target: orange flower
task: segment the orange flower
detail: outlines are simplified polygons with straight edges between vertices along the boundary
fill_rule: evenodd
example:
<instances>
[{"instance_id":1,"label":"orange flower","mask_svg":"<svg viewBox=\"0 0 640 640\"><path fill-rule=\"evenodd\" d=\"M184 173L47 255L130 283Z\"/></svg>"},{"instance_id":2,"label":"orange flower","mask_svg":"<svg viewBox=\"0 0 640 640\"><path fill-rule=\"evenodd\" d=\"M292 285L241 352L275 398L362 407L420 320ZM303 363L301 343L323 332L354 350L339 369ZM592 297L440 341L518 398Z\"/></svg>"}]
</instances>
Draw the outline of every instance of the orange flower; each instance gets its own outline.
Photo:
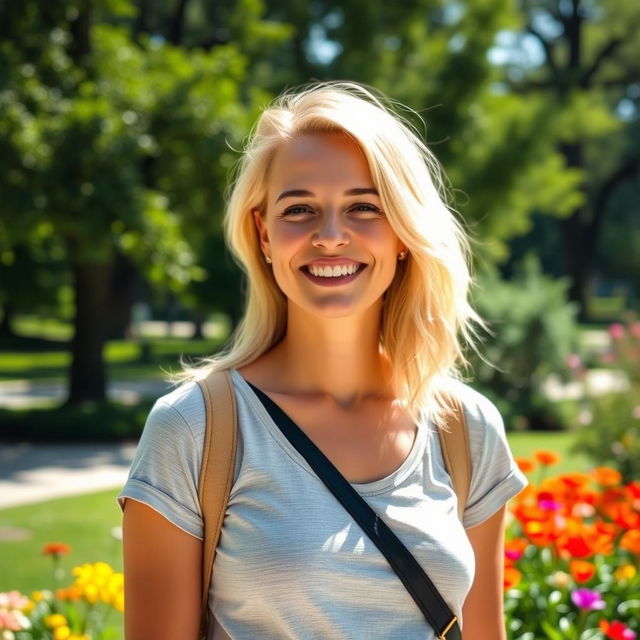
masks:
<instances>
[{"instance_id":1,"label":"orange flower","mask_svg":"<svg viewBox=\"0 0 640 640\"><path fill-rule=\"evenodd\" d=\"M590 562L582 560L572 559L569 564L569 571L574 580L579 583L584 583L589 581L596 573L596 566Z\"/></svg>"},{"instance_id":2,"label":"orange flower","mask_svg":"<svg viewBox=\"0 0 640 640\"><path fill-rule=\"evenodd\" d=\"M577 521L570 521L566 531L561 534L556 542L556 548L561 556L567 558L587 558L596 554L609 555L613 552L613 542L618 532L618 527L613 523L597 522L593 524L584 524Z\"/></svg>"},{"instance_id":3,"label":"orange flower","mask_svg":"<svg viewBox=\"0 0 640 640\"><path fill-rule=\"evenodd\" d=\"M626 549L630 551L635 554L640 554L640 530L634 529L625 532L620 539L619 544L620 548Z\"/></svg>"},{"instance_id":4,"label":"orange flower","mask_svg":"<svg viewBox=\"0 0 640 640\"><path fill-rule=\"evenodd\" d=\"M534 456L537 462L543 466L551 466L556 464L560 461L560 456L555 452L548 450L538 450L534 452Z\"/></svg>"},{"instance_id":5,"label":"orange flower","mask_svg":"<svg viewBox=\"0 0 640 640\"><path fill-rule=\"evenodd\" d=\"M519 468L523 473L527 473L531 472L534 468L534 462L529 459L524 457L516 456L515 461Z\"/></svg>"},{"instance_id":6,"label":"orange flower","mask_svg":"<svg viewBox=\"0 0 640 640\"><path fill-rule=\"evenodd\" d=\"M506 567L504 571L504 589L506 590L516 586L520 582L522 575L520 571L512 567Z\"/></svg>"},{"instance_id":7,"label":"orange flower","mask_svg":"<svg viewBox=\"0 0 640 640\"><path fill-rule=\"evenodd\" d=\"M525 523L523 528L526 535L532 543L538 546L548 546L557 536L553 522L549 521L538 521L532 520Z\"/></svg>"},{"instance_id":8,"label":"orange flower","mask_svg":"<svg viewBox=\"0 0 640 640\"><path fill-rule=\"evenodd\" d=\"M603 466L592 469L591 474L597 484L606 487L618 486L622 480L622 474L617 470L606 466Z\"/></svg>"},{"instance_id":9,"label":"orange flower","mask_svg":"<svg viewBox=\"0 0 640 640\"><path fill-rule=\"evenodd\" d=\"M609 518L624 529L640 529L640 512L636 511L630 503L615 503L607 507L606 512Z\"/></svg>"},{"instance_id":10,"label":"orange flower","mask_svg":"<svg viewBox=\"0 0 640 640\"><path fill-rule=\"evenodd\" d=\"M70 546L64 543L49 543L44 546L42 550L42 555L50 555L56 557L69 554L71 550Z\"/></svg>"}]
</instances>

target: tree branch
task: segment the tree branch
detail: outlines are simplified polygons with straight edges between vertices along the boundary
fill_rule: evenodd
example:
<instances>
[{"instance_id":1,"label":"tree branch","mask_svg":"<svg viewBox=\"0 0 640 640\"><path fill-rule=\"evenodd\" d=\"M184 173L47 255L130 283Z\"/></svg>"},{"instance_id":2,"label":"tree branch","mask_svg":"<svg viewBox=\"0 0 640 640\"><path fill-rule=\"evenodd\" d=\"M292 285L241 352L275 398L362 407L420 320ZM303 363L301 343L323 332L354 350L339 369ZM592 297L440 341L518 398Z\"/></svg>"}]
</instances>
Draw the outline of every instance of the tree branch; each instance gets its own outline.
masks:
<instances>
[{"instance_id":1,"label":"tree branch","mask_svg":"<svg viewBox=\"0 0 640 640\"><path fill-rule=\"evenodd\" d=\"M526 27L526 31L537 39L542 46L545 52L548 65L551 72L554 77L557 77L558 71L555 59L555 54L554 45L543 37L543 35L529 23Z\"/></svg>"}]
</instances>

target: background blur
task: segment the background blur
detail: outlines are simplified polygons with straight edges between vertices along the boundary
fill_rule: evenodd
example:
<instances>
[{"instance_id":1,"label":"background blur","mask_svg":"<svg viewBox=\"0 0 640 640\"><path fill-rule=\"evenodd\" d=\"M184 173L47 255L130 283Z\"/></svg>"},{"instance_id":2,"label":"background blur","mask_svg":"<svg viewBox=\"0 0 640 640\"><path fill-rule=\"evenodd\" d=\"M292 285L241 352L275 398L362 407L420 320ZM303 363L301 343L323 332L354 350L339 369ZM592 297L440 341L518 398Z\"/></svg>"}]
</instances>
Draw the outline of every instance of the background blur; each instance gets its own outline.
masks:
<instances>
[{"instance_id":1,"label":"background blur","mask_svg":"<svg viewBox=\"0 0 640 640\"><path fill-rule=\"evenodd\" d=\"M219 348L240 316L243 302L242 277L223 247L221 225L228 174L261 107L283 89L315 79L348 79L370 84L414 110L400 112L414 124L443 165L451 183L451 202L475 240L476 304L493 328L482 347L495 368L472 355L468 378L500 406L516 454L543 442L569 456L567 465L612 464L631 480L640 465L640 325L635 316L640 307L640 3L633 0L217 0L65 0L0 0L0 436L5 443L137 440L152 400L167 389L166 372L180 370L179 358L197 358Z\"/></svg>"}]
</instances>

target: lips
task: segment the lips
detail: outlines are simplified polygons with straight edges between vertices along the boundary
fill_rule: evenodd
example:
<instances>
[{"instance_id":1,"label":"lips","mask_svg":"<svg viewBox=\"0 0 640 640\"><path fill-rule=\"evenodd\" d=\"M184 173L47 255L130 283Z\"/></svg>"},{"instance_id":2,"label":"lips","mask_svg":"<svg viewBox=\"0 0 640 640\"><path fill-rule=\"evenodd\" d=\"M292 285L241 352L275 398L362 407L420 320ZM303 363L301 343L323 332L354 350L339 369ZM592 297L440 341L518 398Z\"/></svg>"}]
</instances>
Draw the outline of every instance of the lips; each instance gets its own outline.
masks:
<instances>
[{"instance_id":1,"label":"lips","mask_svg":"<svg viewBox=\"0 0 640 640\"><path fill-rule=\"evenodd\" d=\"M302 273L314 283L326 286L332 286L347 283L357 278L367 265L359 262L349 261L341 260L332 260L315 261L301 267Z\"/></svg>"}]
</instances>

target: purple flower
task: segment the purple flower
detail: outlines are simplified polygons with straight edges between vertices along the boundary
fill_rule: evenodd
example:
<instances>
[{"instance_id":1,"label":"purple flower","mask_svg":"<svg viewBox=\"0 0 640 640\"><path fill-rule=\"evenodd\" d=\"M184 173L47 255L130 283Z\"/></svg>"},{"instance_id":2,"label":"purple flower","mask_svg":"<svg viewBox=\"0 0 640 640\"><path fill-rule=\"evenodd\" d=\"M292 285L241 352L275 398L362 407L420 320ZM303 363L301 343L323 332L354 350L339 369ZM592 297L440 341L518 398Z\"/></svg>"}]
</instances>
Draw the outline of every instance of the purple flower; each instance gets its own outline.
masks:
<instances>
[{"instance_id":1,"label":"purple flower","mask_svg":"<svg viewBox=\"0 0 640 640\"><path fill-rule=\"evenodd\" d=\"M589 610L598 610L602 609L606 606L601 594L596 591L584 588L575 589L571 594L571 600L578 608Z\"/></svg>"}]
</instances>

